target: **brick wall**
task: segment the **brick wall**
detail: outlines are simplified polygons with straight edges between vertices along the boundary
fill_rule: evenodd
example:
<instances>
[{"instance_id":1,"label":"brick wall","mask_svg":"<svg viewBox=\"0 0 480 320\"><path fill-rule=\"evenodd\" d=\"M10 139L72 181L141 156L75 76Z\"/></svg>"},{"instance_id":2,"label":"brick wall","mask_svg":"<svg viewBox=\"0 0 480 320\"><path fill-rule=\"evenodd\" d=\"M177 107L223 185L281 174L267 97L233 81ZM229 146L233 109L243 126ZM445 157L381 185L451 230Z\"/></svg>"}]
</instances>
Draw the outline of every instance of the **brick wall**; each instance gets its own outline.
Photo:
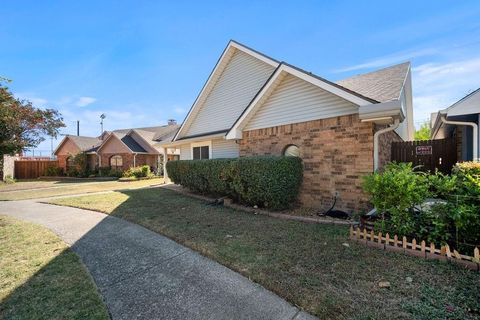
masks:
<instances>
[{"instance_id":1,"label":"brick wall","mask_svg":"<svg viewBox=\"0 0 480 320\"><path fill-rule=\"evenodd\" d=\"M400 142L404 140L394 131L390 131L383 134L379 136L379 169L381 170L384 166L387 163L391 161L391 143L394 142ZM382 127L377 127L376 130L380 130L380 129L384 128L384 126Z\"/></svg>"},{"instance_id":2,"label":"brick wall","mask_svg":"<svg viewBox=\"0 0 480 320\"><path fill-rule=\"evenodd\" d=\"M123 160L123 165L122 170L126 170L134 166L134 155L130 153L101 153L101 167L110 167L110 158L115 155L121 155ZM136 154L135 162L135 166L150 165L148 166L155 167L156 165L156 159L157 155Z\"/></svg>"},{"instance_id":3,"label":"brick wall","mask_svg":"<svg viewBox=\"0 0 480 320\"><path fill-rule=\"evenodd\" d=\"M373 136L374 128L371 123L361 122L356 114L338 117L299 123L243 132L243 138L240 143L240 156L267 155L282 155L284 148L290 144L296 144L300 149L300 155L304 163L304 177L299 199L302 206L318 208L323 211L328 209L332 204L335 192L339 193L336 209L352 212L369 209L368 199L361 189L362 175L370 174L373 170Z\"/></svg>"},{"instance_id":4,"label":"brick wall","mask_svg":"<svg viewBox=\"0 0 480 320\"><path fill-rule=\"evenodd\" d=\"M56 154L58 161L58 166L63 169L65 170L67 165L66 163L66 159L71 155L75 155L80 152L80 150L75 143L68 139L66 139Z\"/></svg>"},{"instance_id":5,"label":"brick wall","mask_svg":"<svg viewBox=\"0 0 480 320\"><path fill-rule=\"evenodd\" d=\"M133 157L134 155L130 153L103 153L99 156L101 157L101 161L100 166L103 167L110 167L110 158L115 155L119 155L121 156L123 161L123 165L121 170L126 170L131 167L133 166Z\"/></svg>"}]
</instances>

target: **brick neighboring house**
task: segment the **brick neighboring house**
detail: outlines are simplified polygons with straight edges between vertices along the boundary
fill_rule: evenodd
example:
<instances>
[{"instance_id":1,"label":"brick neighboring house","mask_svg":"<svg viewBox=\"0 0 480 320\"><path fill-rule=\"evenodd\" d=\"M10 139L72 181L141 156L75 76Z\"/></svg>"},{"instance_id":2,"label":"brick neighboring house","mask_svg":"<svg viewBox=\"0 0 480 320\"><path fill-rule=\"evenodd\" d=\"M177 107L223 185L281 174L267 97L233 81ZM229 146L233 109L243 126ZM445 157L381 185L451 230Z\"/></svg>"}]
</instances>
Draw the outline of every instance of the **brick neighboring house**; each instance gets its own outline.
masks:
<instances>
[{"instance_id":1,"label":"brick neighboring house","mask_svg":"<svg viewBox=\"0 0 480 320\"><path fill-rule=\"evenodd\" d=\"M73 166L73 156L81 152L85 153L87 157L87 169L94 170L100 167L108 167L120 170L126 170L131 167L145 165L149 165L153 170L162 169L162 165L164 157L173 160L179 157L179 151L173 148L164 148L159 144L166 140L171 141L172 137L179 127L174 121L170 121L168 125L155 127L150 127L115 130L111 132L105 131L100 137L67 136L63 139L57 148L54 153L57 157L60 167L67 171L69 166Z\"/></svg>"},{"instance_id":2,"label":"brick neighboring house","mask_svg":"<svg viewBox=\"0 0 480 320\"><path fill-rule=\"evenodd\" d=\"M335 82L330 81L286 63L276 60L234 41L230 41L217 63L178 131L170 142L166 141L162 145L180 149L180 160L241 157L256 155L281 155L302 157L304 164L304 177L299 199L303 206L314 207L324 210L331 206L334 196L338 194L337 209L352 212L368 208L367 199L361 188L362 176L381 168L390 158L391 141L412 140L414 132L410 63L404 63Z\"/></svg>"}]
</instances>

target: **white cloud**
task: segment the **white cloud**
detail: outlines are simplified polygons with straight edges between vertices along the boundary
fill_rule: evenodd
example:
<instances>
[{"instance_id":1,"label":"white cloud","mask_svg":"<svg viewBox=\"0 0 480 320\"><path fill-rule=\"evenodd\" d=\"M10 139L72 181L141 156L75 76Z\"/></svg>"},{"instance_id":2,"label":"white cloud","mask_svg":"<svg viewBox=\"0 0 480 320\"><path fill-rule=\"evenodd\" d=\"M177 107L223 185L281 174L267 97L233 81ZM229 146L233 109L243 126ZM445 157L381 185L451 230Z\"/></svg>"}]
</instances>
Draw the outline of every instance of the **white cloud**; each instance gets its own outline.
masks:
<instances>
[{"instance_id":1,"label":"white cloud","mask_svg":"<svg viewBox=\"0 0 480 320\"><path fill-rule=\"evenodd\" d=\"M412 69L413 95L414 110L416 123L429 119L431 113L446 108L473 90L480 87L480 79L478 76L480 73L480 58L469 58L461 60L451 61L440 63L427 63L417 66Z\"/></svg>"},{"instance_id":2,"label":"white cloud","mask_svg":"<svg viewBox=\"0 0 480 320\"><path fill-rule=\"evenodd\" d=\"M421 57L433 55L437 53L437 50L432 48L427 48L414 51L401 52L373 59L364 63L359 64L341 68L333 71L338 73L359 70L373 68L377 68L391 65L411 60L411 59Z\"/></svg>"},{"instance_id":3,"label":"white cloud","mask_svg":"<svg viewBox=\"0 0 480 320\"><path fill-rule=\"evenodd\" d=\"M26 100L28 100L34 105L32 106L39 107L45 107L48 102L48 100L41 98L29 98Z\"/></svg>"},{"instance_id":4,"label":"white cloud","mask_svg":"<svg viewBox=\"0 0 480 320\"><path fill-rule=\"evenodd\" d=\"M183 114L187 111L183 108L181 107L176 107L175 109L174 107L174 112L177 114Z\"/></svg>"},{"instance_id":5,"label":"white cloud","mask_svg":"<svg viewBox=\"0 0 480 320\"><path fill-rule=\"evenodd\" d=\"M75 102L76 106L80 107L84 107L89 105L93 103L97 100L96 98L84 96L85 97L81 97Z\"/></svg>"},{"instance_id":6,"label":"white cloud","mask_svg":"<svg viewBox=\"0 0 480 320\"><path fill-rule=\"evenodd\" d=\"M43 98L38 97L34 94L33 93L19 92L14 95L20 99L22 99L30 101L33 105L35 107L46 107L48 102L48 100Z\"/></svg>"}]
</instances>

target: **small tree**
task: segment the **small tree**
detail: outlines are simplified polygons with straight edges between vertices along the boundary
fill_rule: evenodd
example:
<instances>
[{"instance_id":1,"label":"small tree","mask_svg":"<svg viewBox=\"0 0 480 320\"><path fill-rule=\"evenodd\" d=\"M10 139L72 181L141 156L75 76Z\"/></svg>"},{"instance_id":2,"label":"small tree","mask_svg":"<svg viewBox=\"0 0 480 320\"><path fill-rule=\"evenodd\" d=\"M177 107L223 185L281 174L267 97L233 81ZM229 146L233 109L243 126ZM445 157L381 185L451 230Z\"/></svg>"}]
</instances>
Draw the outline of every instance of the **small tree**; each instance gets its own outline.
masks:
<instances>
[{"instance_id":1,"label":"small tree","mask_svg":"<svg viewBox=\"0 0 480 320\"><path fill-rule=\"evenodd\" d=\"M55 138L59 132L59 128L64 127L63 119L58 111L54 109L43 109L35 108L30 101L15 98L14 96L5 85L9 80L0 77L0 159L3 159L4 154L13 154L22 152L25 148L33 148L45 140L44 136L47 135Z\"/></svg>"},{"instance_id":2,"label":"small tree","mask_svg":"<svg viewBox=\"0 0 480 320\"><path fill-rule=\"evenodd\" d=\"M418 130L415 130L414 139L417 140L429 140L431 136L431 130L428 122L424 122L420 127Z\"/></svg>"}]
</instances>

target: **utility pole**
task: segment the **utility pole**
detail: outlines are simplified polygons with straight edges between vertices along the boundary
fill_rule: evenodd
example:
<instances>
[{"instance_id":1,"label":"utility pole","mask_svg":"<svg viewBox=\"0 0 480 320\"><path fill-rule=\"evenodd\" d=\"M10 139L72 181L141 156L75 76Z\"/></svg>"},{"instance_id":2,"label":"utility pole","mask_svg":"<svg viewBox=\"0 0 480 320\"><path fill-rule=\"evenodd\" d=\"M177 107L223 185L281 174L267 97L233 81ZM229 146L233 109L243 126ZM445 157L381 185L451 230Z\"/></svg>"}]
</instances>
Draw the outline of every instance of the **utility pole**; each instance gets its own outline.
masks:
<instances>
[{"instance_id":1,"label":"utility pole","mask_svg":"<svg viewBox=\"0 0 480 320\"><path fill-rule=\"evenodd\" d=\"M104 131L103 128L103 121L106 117L106 116L103 112L100 116L101 122L100 121L101 127L101 135L102 135Z\"/></svg>"},{"instance_id":2,"label":"utility pole","mask_svg":"<svg viewBox=\"0 0 480 320\"><path fill-rule=\"evenodd\" d=\"M78 119L77 122L77 136L81 135L79 134L80 132L80 124L79 126L80 121Z\"/></svg>"}]
</instances>

